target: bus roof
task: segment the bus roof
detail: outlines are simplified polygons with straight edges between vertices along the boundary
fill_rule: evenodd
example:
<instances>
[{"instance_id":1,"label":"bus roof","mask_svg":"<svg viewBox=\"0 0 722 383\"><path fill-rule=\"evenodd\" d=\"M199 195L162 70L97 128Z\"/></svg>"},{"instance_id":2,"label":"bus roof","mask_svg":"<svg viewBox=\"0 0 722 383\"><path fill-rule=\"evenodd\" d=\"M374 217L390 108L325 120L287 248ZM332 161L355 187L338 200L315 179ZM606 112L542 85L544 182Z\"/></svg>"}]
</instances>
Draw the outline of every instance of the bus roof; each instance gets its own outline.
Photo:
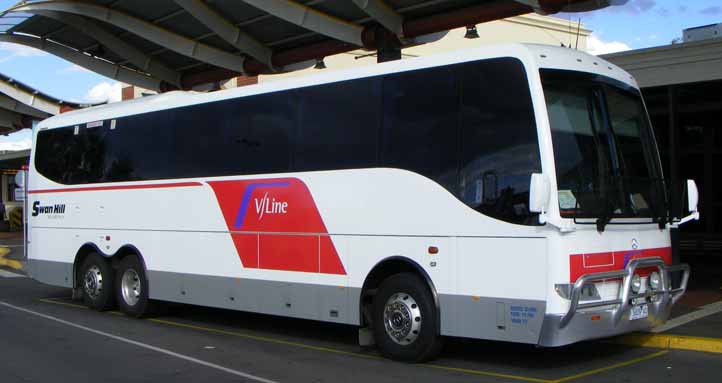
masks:
<instances>
[{"instance_id":1,"label":"bus roof","mask_svg":"<svg viewBox=\"0 0 722 383\"><path fill-rule=\"evenodd\" d=\"M42 121L35 129L52 128L103 120L192 105L235 98L348 80L420 69L491 58L506 57L519 58L531 70L538 68L563 69L601 74L638 88L636 81L630 74L613 64L585 52L562 47L534 44L495 44L478 48L383 63L364 67L347 69L291 78L280 81L274 81L208 93L199 92L175 91L121 102L102 105L61 114Z\"/></svg>"}]
</instances>

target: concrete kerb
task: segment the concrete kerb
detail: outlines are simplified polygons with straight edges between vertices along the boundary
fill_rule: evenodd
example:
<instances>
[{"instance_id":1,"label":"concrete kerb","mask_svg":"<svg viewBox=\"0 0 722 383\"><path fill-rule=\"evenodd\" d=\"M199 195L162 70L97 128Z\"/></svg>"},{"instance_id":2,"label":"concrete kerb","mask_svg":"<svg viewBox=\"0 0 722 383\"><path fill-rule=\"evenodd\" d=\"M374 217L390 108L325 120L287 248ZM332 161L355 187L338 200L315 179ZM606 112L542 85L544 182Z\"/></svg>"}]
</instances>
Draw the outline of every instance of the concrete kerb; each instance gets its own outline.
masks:
<instances>
[{"instance_id":1,"label":"concrete kerb","mask_svg":"<svg viewBox=\"0 0 722 383\"><path fill-rule=\"evenodd\" d=\"M610 342L620 344L641 347L646 347L673 350L682 350L708 352L722 354L722 338L707 338L669 334L647 334L635 333L612 339Z\"/></svg>"},{"instance_id":2,"label":"concrete kerb","mask_svg":"<svg viewBox=\"0 0 722 383\"><path fill-rule=\"evenodd\" d=\"M686 335L674 334L673 329L686 325L704 318L722 313L722 301L716 302L700 307L696 311L673 318L664 325L651 330L649 333L638 333L630 334L611 339L609 342L640 347L646 347L666 349L697 351L722 354L722 327L719 329L721 337L706 337L694 336L695 332L692 332L693 335Z\"/></svg>"}]
</instances>

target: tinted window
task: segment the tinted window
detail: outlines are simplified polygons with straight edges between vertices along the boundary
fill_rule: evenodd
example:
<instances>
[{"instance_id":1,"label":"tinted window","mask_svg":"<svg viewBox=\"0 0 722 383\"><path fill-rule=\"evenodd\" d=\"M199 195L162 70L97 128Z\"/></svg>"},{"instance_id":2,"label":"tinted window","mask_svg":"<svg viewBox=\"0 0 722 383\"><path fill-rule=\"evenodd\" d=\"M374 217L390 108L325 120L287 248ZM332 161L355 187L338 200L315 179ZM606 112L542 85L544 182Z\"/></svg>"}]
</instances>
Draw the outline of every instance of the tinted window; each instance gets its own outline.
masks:
<instances>
[{"instance_id":1,"label":"tinted window","mask_svg":"<svg viewBox=\"0 0 722 383\"><path fill-rule=\"evenodd\" d=\"M541 172L536 127L527 80L522 63L515 59L496 59L407 72L381 77L361 79L222 101L120 118L96 128L70 127L40 131L37 142L36 168L46 177L65 184L256 174L298 171L343 169L382 166L410 170L434 180L479 212L514 223L536 223L535 217L528 212L528 189L531 172Z\"/></svg>"},{"instance_id":2,"label":"tinted window","mask_svg":"<svg viewBox=\"0 0 722 383\"><path fill-rule=\"evenodd\" d=\"M538 220L528 211L530 173L541 172L536 126L529 87L523 65L516 59L500 59L491 61L465 64L459 68L461 89L461 157L459 187L461 199L470 206L487 215L511 222L523 224L536 224Z\"/></svg>"},{"instance_id":3,"label":"tinted window","mask_svg":"<svg viewBox=\"0 0 722 383\"><path fill-rule=\"evenodd\" d=\"M377 165L377 151L379 124L381 120L380 106L381 100L380 94L381 82L380 78L370 78L299 89L301 108L301 115L294 157L294 169L299 171L323 169L343 169L373 167Z\"/></svg>"},{"instance_id":4,"label":"tinted window","mask_svg":"<svg viewBox=\"0 0 722 383\"><path fill-rule=\"evenodd\" d=\"M243 174L257 174L289 171L290 159L291 138L296 128L295 93L289 91L231 100L166 111L164 116L166 129L171 135L170 141L166 146L171 154L171 162L168 166L172 177L186 177L219 176Z\"/></svg>"},{"instance_id":5,"label":"tinted window","mask_svg":"<svg viewBox=\"0 0 722 383\"><path fill-rule=\"evenodd\" d=\"M238 159L241 169L236 173L249 174L284 172L290 171L293 144L292 140L297 129L298 112L298 103L295 92L290 91L277 94L267 94L240 100L242 101L238 107L242 109L245 117L246 124L239 135L234 138L241 146Z\"/></svg>"},{"instance_id":6,"label":"tinted window","mask_svg":"<svg viewBox=\"0 0 722 383\"><path fill-rule=\"evenodd\" d=\"M174 133L172 129L168 129L167 126L175 126L175 113L168 111L132 116L117 120L115 128L111 130L108 123L102 128L93 128L97 134L104 133L103 145L105 152L104 160L96 159L100 162L105 160L103 176L95 181L88 180L87 182L118 182L132 180L144 180L168 178L178 173L175 168L176 161L174 153Z\"/></svg>"},{"instance_id":7,"label":"tinted window","mask_svg":"<svg viewBox=\"0 0 722 383\"><path fill-rule=\"evenodd\" d=\"M454 68L449 66L427 70L420 70L392 75L384 79L383 91L382 161L384 166L405 169L424 175L438 182L453 193L455 193L457 182L458 123L457 119L458 97Z\"/></svg>"},{"instance_id":8,"label":"tinted window","mask_svg":"<svg viewBox=\"0 0 722 383\"><path fill-rule=\"evenodd\" d=\"M296 128L296 110L294 92L286 92L281 94L270 94L251 98L204 104L125 117L115 120L112 130L110 121L106 121L102 127L86 128L86 124L72 127L41 131L38 136L38 152L43 154L35 157L38 171L47 177L60 183L71 184L217 176L285 172L290 170L292 136Z\"/></svg>"},{"instance_id":9,"label":"tinted window","mask_svg":"<svg viewBox=\"0 0 722 383\"><path fill-rule=\"evenodd\" d=\"M38 134L36 145L34 149L36 154L36 167L39 172L49 178L57 182L67 184L72 183L71 176L72 172L76 169L79 163L81 153L76 147L76 143L72 126L71 128L57 129L42 131Z\"/></svg>"}]
</instances>

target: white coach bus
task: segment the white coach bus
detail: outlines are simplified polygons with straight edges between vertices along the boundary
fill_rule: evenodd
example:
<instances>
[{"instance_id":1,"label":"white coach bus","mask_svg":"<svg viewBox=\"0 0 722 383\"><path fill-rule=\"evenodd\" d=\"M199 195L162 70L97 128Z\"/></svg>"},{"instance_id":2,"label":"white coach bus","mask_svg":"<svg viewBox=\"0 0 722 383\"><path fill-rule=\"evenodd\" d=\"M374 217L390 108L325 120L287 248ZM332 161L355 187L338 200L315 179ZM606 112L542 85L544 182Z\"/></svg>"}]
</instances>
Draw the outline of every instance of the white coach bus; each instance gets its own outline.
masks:
<instances>
[{"instance_id":1,"label":"white coach bus","mask_svg":"<svg viewBox=\"0 0 722 383\"><path fill-rule=\"evenodd\" d=\"M374 342L385 356L417 362L435 356L444 335L555 346L649 328L665 321L686 287L689 271L687 265L672 265L669 228L697 217L697 188L688 181L689 216L671 219L655 140L638 87L630 74L597 57L569 49L529 45L503 45L439 56L420 58L204 94L178 92L67 113L45 120L35 128L29 183L29 272L35 280L72 289L98 311L116 306L131 316L144 316L152 299L357 325L363 342Z\"/></svg>"}]
</instances>

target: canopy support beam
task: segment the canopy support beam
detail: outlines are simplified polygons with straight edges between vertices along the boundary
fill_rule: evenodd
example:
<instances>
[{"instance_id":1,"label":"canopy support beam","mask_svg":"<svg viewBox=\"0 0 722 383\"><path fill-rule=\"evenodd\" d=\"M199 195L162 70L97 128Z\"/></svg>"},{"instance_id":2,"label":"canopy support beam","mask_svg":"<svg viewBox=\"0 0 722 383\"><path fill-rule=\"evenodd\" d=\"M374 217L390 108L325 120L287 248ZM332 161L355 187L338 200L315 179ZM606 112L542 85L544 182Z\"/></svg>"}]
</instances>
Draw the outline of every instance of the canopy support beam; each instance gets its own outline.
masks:
<instances>
[{"instance_id":1,"label":"canopy support beam","mask_svg":"<svg viewBox=\"0 0 722 383\"><path fill-rule=\"evenodd\" d=\"M362 37L363 31L363 27L350 22L339 19L294 1L286 0L242 0L242 1L274 16L317 33L327 36L340 41L358 46L364 46Z\"/></svg>"},{"instance_id":2,"label":"canopy support beam","mask_svg":"<svg viewBox=\"0 0 722 383\"><path fill-rule=\"evenodd\" d=\"M354 3L361 9L377 21L387 29L393 33L399 38L403 38L403 17L395 11L382 0L353 0Z\"/></svg>"},{"instance_id":3,"label":"canopy support beam","mask_svg":"<svg viewBox=\"0 0 722 383\"><path fill-rule=\"evenodd\" d=\"M198 0L175 0L176 3L192 16L220 37L237 48L240 52L245 53L257 60L266 64L272 69L271 59L272 55L272 50L254 38L243 31L202 1Z\"/></svg>"},{"instance_id":4,"label":"canopy support beam","mask_svg":"<svg viewBox=\"0 0 722 383\"><path fill-rule=\"evenodd\" d=\"M19 101L4 94L0 92L0 109L10 110L9 111L26 115L39 119L43 119L47 118L52 115L24 104Z\"/></svg>"},{"instance_id":5,"label":"canopy support beam","mask_svg":"<svg viewBox=\"0 0 722 383\"><path fill-rule=\"evenodd\" d=\"M143 88L161 92L161 81L153 78L94 57L79 51L74 50L50 41L24 35L8 34L0 34L0 41L5 42L18 44L30 47L47 52L80 66L107 77L126 83L136 85Z\"/></svg>"},{"instance_id":6,"label":"canopy support beam","mask_svg":"<svg viewBox=\"0 0 722 383\"><path fill-rule=\"evenodd\" d=\"M149 22L122 12L106 7L89 3L72 1L42 1L30 3L22 3L10 9L9 12L21 12L30 13L37 10L65 12L92 18L132 32L140 37L178 53L206 63L233 71L244 73L244 64L245 58L174 33Z\"/></svg>"},{"instance_id":7,"label":"canopy support beam","mask_svg":"<svg viewBox=\"0 0 722 383\"><path fill-rule=\"evenodd\" d=\"M108 31L95 21L84 17L62 12L38 10L35 10L31 13L57 20L73 28L82 32L99 43L142 70L154 77L162 80L177 87L180 87L181 74L171 69L161 62L145 54L136 48Z\"/></svg>"}]
</instances>

